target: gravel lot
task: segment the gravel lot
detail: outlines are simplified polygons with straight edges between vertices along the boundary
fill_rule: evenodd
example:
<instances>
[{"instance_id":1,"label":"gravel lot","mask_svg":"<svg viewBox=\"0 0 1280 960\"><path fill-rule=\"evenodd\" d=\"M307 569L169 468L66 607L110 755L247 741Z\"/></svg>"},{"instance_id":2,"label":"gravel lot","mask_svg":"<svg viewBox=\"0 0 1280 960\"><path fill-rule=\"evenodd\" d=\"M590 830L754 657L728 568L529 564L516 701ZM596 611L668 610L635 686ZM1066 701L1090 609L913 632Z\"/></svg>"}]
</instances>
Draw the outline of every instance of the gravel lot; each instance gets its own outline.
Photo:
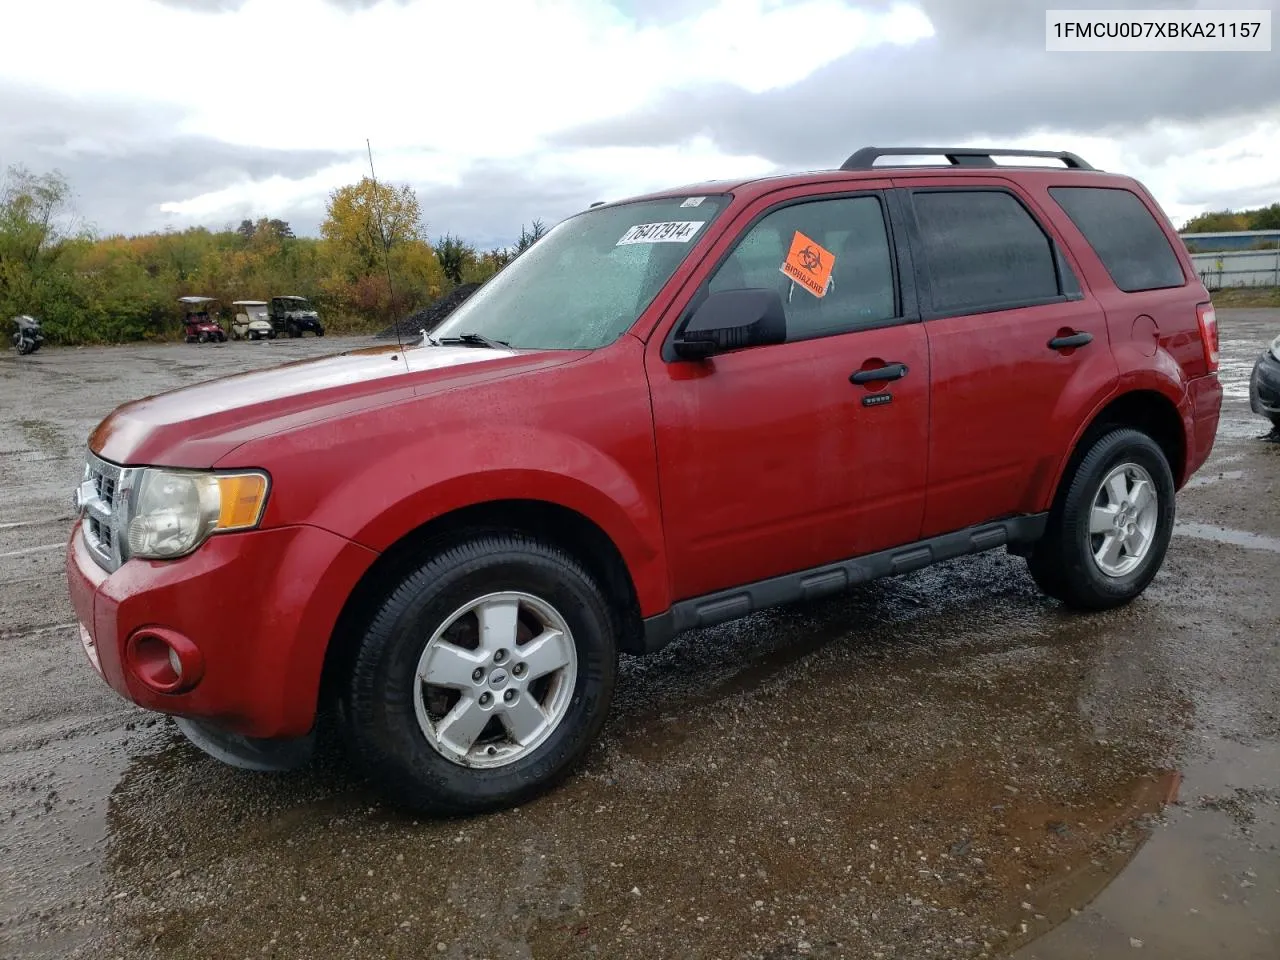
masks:
<instances>
[{"instance_id":1,"label":"gravel lot","mask_svg":"<svg viewBox=\"0 0 1280 960\"><path fill-rule=\"evenodd\" d=\"M625 660L613 717L584 767L560 789L519 810L467 821L412 821L388 809L330 759L307 772L273 776L230 770L189 747L169 722L123 702L92 673L80 649L60 567L85 436L118 403L205 378L372 342L350 339L44 350L32 358L0 355L0 635L0 957L482 957L897 958L1017 955L1038 960L1122 956L1269 958L1280 956L1280 450L1247 407L1247 375L1255 357L1280 329L1280 310L1220 310L1227 404L1213 457L1180 498L1178 532L1162 572L1146 595L1122 611L1089 617L1068 614L1036 592L1021 560L996 552L689 635L652 659Z\"/></svg>"}]
</instances>

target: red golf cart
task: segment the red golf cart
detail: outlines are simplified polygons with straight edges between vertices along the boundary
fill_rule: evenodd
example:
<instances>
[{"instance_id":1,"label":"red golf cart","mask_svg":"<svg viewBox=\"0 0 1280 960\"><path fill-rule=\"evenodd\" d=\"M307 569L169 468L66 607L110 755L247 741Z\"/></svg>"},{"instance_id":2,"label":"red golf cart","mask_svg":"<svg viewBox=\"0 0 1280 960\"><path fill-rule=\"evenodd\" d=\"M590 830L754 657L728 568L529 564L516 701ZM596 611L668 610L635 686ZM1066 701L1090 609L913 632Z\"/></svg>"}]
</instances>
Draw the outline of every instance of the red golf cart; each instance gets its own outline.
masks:
<instances>
[{"instance_id":1,"label":"red golf cart","mask_svg":"<svg viewBox=\"0 0 1280 960\"><path fill-rule=\"evenodd\" d=\"M185 296L178 299L182 305L185 342L190 343L223 342L227 341L227 335L218 322L215 298L198 296Z\"/></svg>"}]
</instances>

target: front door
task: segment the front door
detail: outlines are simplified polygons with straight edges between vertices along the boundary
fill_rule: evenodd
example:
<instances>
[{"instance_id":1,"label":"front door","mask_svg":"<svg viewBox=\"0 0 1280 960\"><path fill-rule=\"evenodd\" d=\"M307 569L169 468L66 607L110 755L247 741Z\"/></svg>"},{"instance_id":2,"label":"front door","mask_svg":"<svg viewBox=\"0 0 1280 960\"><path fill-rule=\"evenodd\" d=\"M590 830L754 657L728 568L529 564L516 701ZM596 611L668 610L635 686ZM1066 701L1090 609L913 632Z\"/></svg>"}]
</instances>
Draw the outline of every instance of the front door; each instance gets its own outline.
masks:
<instances>
[{"instance_id":1,"label":"front door","mask_svg":"<svg viewBox=\"0 0 1280 960\"><path fill-rule=\"evenodd\" d=\"M745 214L737 238L712 250L708 276L698 290L772 287L781 293L787 314L787 342L732 351L702 362L664 358L662 349L673 324L664 322L650 339L646 360L653 406L664 524L674 599L680 600L912 541L918 537L923 513L928 433L929 357L922 324L904 319L897 263L883 195L872 189L855 195L819 196L779 195ZM795 281L806 264L816 267L822 283Z\"/></svg>"}]
</instances>

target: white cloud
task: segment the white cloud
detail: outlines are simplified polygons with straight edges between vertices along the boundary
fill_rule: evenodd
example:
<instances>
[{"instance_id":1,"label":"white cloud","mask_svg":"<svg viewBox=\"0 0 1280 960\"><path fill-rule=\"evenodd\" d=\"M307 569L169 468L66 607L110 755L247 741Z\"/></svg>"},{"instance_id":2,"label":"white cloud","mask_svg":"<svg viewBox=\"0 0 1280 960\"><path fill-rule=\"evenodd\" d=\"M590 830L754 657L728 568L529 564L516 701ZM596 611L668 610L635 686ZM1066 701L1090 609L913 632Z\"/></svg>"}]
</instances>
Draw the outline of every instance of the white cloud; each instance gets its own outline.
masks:
<instances>
[{"instance_id":1,"label":"white cloud","mask_svg":"<svg viewBox=\"0 0 1280 960\"><path fill-rule=\"evenodd\" d=\"M349 10L321 0L249 0L235 13L206 13L139 0L42 0L6 14L6 26L19 36L58 36L58 69L50 70L46 44L14 44L0 60L0 78L33 78L53 92L176 110L179 118L168 134L204 137L239 146L360 152L371 138L382 177L422 184L456 183L469 163L489 159L561 165L596 177L609 193L657 185L659 171L680 180L768 168L757 159L728 157L701 142L677 149L544 154L545 137L586 122L624 114L660 94L697 83L722 82L757 92L793 83L855 48L912 42L933 32L926 17L907 5L867 13L838 0L805 0L785 8L775 0L727 0L677 23L641 26L614 7L596 0L477 0L465 3L390 3ZM235 182L197 196L169 198L159 209L175 217L207 220L251 208L269 213L312 201L364 172L344 163L297 180L280 177ZM69 142L63 149L108 153L129 149L129 144L98 139Z\"/></svg>"}]
</instances>

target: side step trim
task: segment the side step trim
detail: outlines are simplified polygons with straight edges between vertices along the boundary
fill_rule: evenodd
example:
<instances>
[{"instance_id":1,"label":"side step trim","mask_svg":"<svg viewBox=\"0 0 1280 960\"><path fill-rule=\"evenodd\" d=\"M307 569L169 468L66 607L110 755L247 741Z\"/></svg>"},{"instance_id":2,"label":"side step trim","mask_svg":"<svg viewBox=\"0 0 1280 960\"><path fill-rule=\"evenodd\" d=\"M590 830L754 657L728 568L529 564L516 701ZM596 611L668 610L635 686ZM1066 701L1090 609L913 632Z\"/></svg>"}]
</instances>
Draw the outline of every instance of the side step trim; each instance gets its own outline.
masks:
<instances>
[{"instance_id":1,"label":"side step trim","mask_svg":"<svg viewBox=\"0 0 1280 960\"><path fill-rule=\"evenodd\" d=\"M983 552L1004 545L1025 545L1040 539L1047 524L1048 513L1018 516L961 530L883 551L772 578L677 602L664 613L645 619L640 648L625 651L636 654L654 653L686 630L714 625L788 602L821 598L873 580L906 573L962 556Z\"/></svg>"}]
</instances>

